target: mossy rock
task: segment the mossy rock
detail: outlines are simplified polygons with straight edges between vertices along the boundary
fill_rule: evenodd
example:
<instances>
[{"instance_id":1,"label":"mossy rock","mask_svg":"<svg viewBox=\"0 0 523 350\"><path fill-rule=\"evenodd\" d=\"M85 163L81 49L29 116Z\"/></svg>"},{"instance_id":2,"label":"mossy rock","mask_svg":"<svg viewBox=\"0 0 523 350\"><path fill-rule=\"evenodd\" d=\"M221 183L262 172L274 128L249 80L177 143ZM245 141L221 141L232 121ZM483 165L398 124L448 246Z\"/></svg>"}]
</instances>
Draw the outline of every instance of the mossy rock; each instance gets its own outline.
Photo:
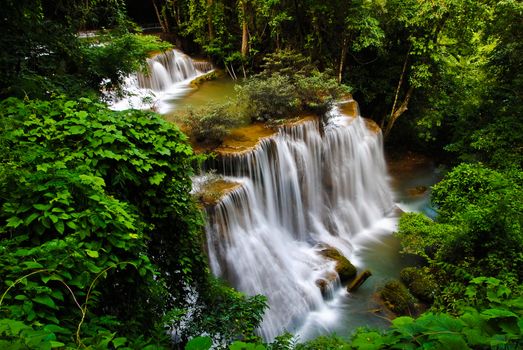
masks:
<instances>
[{"instance_id":1,"label":"mossy rock","mask_svg":"<svg viewBox=\"0 0 523 350\"><path fill-rule=\"evenodd\" d=\"M425 268L408 267L403 269L400 273L400 279L407 287L412 294L421 300L428 303L432 303L434 299L434 294L438 286L434 278L430 273L429 269Z\"/></svg>"},{"instance_id":2,"label":"mossy rock","mask_svg":"<svg viewBox=\"0 0 523 350\"><path fill-rule=\"evenodd\" d=\"M190 86L193 88L197 88L198 87L205 82L217 79L219 77L219 73L218 72L213 70L198 77L194 79L190 82Z\"/></svg>"},{"instance_id":3,"label":"mossy rock","mask_svg":"<svg viewBox=\"0 0 523 350\"><path fill-rule=\"evenodd\" d=\"M386 306L397 315L412 315L415 311L415 304L416 300L410 293L406 286L398 280L391 280L385 284L379 293Z\"/></svg>"},{"instance_id":4,"label":"mossy rock","mask_svg":"<svg viewBox=\"0 0 523 350\"><path fill-rule=\"evenodd\" d=\"M351 262L336 249L329 246L321 250L321 255L327 258L336 262L336 266L335 269L339 276L341 282L345 283L349 281L354 278L357 274L357 270Z\"/></svg>"}]
</instances>

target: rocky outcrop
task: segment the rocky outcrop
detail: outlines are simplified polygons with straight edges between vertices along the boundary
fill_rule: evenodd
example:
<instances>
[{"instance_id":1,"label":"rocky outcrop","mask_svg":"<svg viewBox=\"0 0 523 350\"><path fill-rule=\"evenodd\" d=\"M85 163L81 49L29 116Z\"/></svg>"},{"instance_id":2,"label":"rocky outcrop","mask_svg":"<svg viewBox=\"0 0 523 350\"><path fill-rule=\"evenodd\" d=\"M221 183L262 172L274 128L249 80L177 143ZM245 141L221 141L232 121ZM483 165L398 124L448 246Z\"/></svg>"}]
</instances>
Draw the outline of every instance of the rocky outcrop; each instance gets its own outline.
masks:
<instances>
[{"instance_id":1,"label":"rocky outcrop","mask_svg":"<svg viewBox=\"0 0 523 350\"><path fill-rule=\"evenodd\" d=\"M205 207L211 207L215 205L227 194L241 186L241 184L235 182L231 182L220 178L216 179L213 179L203 184L195 195L199 202Z\"/></svg>"}]
</instances>

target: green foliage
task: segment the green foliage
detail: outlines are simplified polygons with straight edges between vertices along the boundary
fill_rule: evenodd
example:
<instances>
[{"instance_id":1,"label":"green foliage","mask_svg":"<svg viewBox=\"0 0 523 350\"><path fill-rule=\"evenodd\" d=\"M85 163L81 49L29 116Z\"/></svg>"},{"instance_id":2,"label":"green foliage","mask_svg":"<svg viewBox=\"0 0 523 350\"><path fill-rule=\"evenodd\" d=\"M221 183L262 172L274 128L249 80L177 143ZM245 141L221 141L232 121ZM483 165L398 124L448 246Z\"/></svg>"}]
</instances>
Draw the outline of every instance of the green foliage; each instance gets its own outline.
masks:
<instances>
[{"instance_id":1,"label":"green foliage","mask_svg":"<svg viewBox=\"0 0 523 350\"><path fill-rule=\"evenodd\" d=\"M207 300L204 304L206 307L201 308L187 331L188 334L195 335L200 334L203 330L212 335L214 339L218 344L225 345L229 343L233 340L254 341L259 340L259 337L255 334L255 330L262 321L263 314L267 306L267 299L263 296L256 296L248 297L241 293L227 286L221 281L214 278L210 278L208 288L202 297Z\"/></svg>"},{"instance_id":2,"label":"green foliage","mask_svg":"<svg viewBox=\"0 0 523 350\"><path fill-rule=\"evenodd\" d=\"M273 53L269 53L263 57L263 62L260 68L263 70L258 74L263 77L269 77L275 74L279 74L290 78L303 77L310 75L316 70L315 65L312 64L311 60L300 53L289 49L282 50L279 50Z\"/></svg>"},{"instance_id":3,"label":"green foliage","mask_svg":"<svg viewBox=\"0 0 523 350\"><path fill-rule=\"evenodd\" d=\"M165 42L160 41L159 37L148 35L142 35L127 33L118 33L116 34L100 35L96 38L96 42L89 42L83 43L80 48L85 67L82 72L88 80L89 87L98 88L102 88L106 90L118 90L126 76L134 72L147 70L146 60L149 56L151 52L168 49L171 45Z\"/></svg>"},{"instance_id":4,"label":"green foliage","mask_svg":"<svg viewBox=\"0 0 523 350\"><path fill-rule=\"evenodd\" d=\"M332 350L347 350L352 348L347 342L347 341L335 335L331 335L329 336L320 336L314 339L304 343L300 343L296 345L296 350L313 350L317 349Z\"/></svg>"},{"instance_id":5,"label":"green foliage","mask_svg":"<svg viewBox=\"0 0 523 350\"><path fill-rule=\"evenodd\" d=\"M261 120L265 121L292 117L301 111L311 111L322 114L329 110L334 102L348 92L348 88L337 83L329 74L319 71L312 66L309 60L299 53L283 49L264 58L263 70L260 74L248 79L238 87L238 92L240 103L243 107L244 113L252 120Z\"/></svg>"},{"instance_id":6,"label":"green foliage","mask_svg":"<svg viewBox=\"0 0 523 350\"><path fill-rule=\"evenodd\" d=\"M0 69L3 73L0 79L0 97L12 96L36 98L48 98L54 94L65 94L72 96L85 95L87 90L92 94L99 94L102 86L106 89L117 89L125 76L143 66L149 52L166 48L166 43L160 43L156 37L131 34L134 26L125 18L125 7L122 1L102 1L90 2L72 1L68 2L30 1L13 1L9 0L2 9L6 17L0 23L3 35L0 39ZM108 35L103 31L99 32L97 38L81 39L76 32L86 26L103 24L112 29Z\"/></svg>"},{"instance_id":7,"label":"green foliage","mask_svg":"<svg viewBox=\"0 0 523 350\"><path fill-rule=\"evenodd\" d=\"M490 276L503 276L521 281L523 277L521 273L523 240L522 231L523 224L521 213L523 207L521 187L518 180L512 178L508 175L477 165L462 164L449 173L442 182L434 186L433 201L440 206L440 221L449 223L456 226L461 232L452 239L452 246L446 255L453 261L459 256L471 257L475 260L474 267L469 268L477 275Z\"/></svg>"},{"instance_id":8,"label":"green foliage","mask_svg":"<svg viewBox=\"0 0 523 350\"><path fill-rule=\"evenodd\" d=\"M432 200L438 207L438 213L442 219L447 220L466 210L468 206L493 206L497 205L499 201L509 202L518 198L511 198L513 193L516 197L521 193L520 185L508 177L498 171L492 170L480 164L469 164L463 163L456 167L449 173L445 177L445 179L433 187Z\"/></svg>"},{"instance_id":9,"label":"green foliage","mask_svg":"<svg viewBox=\"0 0 523 350\"><path fill-rule=\"evenodd\" d=\"M471 281L471 286L466 290L469 295L475 295L476 288L485 284L493 297L491 301L484 304L473 304L478 308L465 307L457 318L443 313L425 313L416 319L409 317L400 317L393 320L390 329L381 332L367 329L360 329L353 335L351 340L345 343L345 348L356 349L415 349L419 348L442 349L481 349L490 348L494 349L515 348L522 346L521 337L523 330L521 326L523 306L520 296L511 294L510 289L503 288L499 280L492 278L479 278ZM344 349L343 344L339 347L334 346L335 342L331 340L328 346L320 348Z\"/></svg>"},{"instance_id":10,"label":"green foliage","mask_svg":"<svg viewBox=\"0 0 523 350\"><path fill-rule=\"evenodd\" d=\"M521 271L523 266L522 253L523 245L521 209L523 206L519 172L510 172L502 173L479 164L461 164L448 173L442 181L433 187L432 200L438 208L438 216L434 222L420 214L405 214L400 221L398 236L401 241L403 252L412 253L425 258L436 281L442 288L436 289L434 309L456 311L468 300L464 295L469 292L466 286L475 276L496 277L503 279L503 286L496 284L497 288L518 288L523 278Z\"/></svg>"},{"instance_id":11,"label":"green foliage","mask_svg":"<svg viewBox=\"0 0 523 350\"><path fill-rule=\"evenodd\" d=\"M187 109L179 118L179 120L186 133L197 142L201 144L206 144L215 145L221 143L226 135L227 136L232 128L236 127L243 123L239 116L235 114L230 103L222 104L209 104L196 109L192 108Z\"/></svg>"},{"instance_id":12,"label":"green foliage","mask_svg":"<svg viewBox=\"0 0 523 350\"><path fill-rule=\"evenodd\" d=\"M266 79L252 78L245 81L242 85L238 87L238 92L240 96L240 101L244 106L245 114L252 120L262 121L292 117L296 112L300 104L299 96L295 88L288 77L276 74Z\"/></svg>"},{"instance_id":13,"label":"green foliage","mask_svg":"<svg viewBox=\"0 0 523 350\"><path fill-rule=\"evenodd\" d=\"M441 258L441 250L445 247L449 245L449 241L459 232L454 226L446 224L436 223L422 213L406 213L400 218L399 229L396 234L401 242L401 252L407 254L414 254L429 260Z\"/></svg>"},{"instance_id":14,"label":"green foliage","mask_svg":"<svg viewBox=\"0 0 523 350\"><path fill-rule=\"evenodd\" d=\"M186 344L185 349L186 350L207 350L211 348L212 344L212 340L210 337L206 336L207 337L199 336L201 337L196 337L192 339Z\"/></svg>"},{"instance_id":15,"label":"green foliage","mask_svg":"<svg viewBox=\"0 0 523 350\"><path fill-rule=\"evenodd\" d=\"M42 340L43 348L49 347L44 341L80 346L131 348L161 347L170 341L163 328L187 313L186 298L189 286L198 290L201 297L199 304L191 306L202 311L192 316L190 329L185 329L186 335L206 332L222 335L227 341L239 335L249 340L261 319L266 302L262 297L246 297L224 286L209 282L206 261L201 250L202 219L190 195L192 166L197 160L182 133L153 113L137 111L113 112L103 105L84 98L74 102L60 97L47 101L24 101L9 99L2 102L0 150L3 156L0 170L2 205L0 212L2 238L0 248L0 275L3 286L0 291L0 317L7 325L5 331L11 343ZM166 312L171 309L180 313Z\"/></svg>"},{"instance_id":16,"label":"green foliage","mask_svg":"<svg viewBox=\"0 0 523 350\"><path fill-rule=\"evenodd\" d=\"M73 101L58 98L47 102L10 99L2 103L2 119L7 127L2 130L2 138L8 148L1 149L5 156L0 169L2 181L2 206L0 214L3 235L1 248L0 269L4 286L0 303L3 317L35 326L35 333L47 328L60 342L82 344L132 344L125 337L115 338L114 331L133 336L134 341L140 341L138 336L155 337L162 332L161 313L166 307L167 293L181 296L183 281L194 281L193 275L199 275L206 270L202 257L199 264L193 254L199 251L199 236L196 227L200 220L196 210L191 214L189 193L192 153L181 133L154 115L136 111L121 113L110 111L100 104L84 99ZM160 253L149 241L154 236L159 238L167 232L161 228L177 221L180 230L175 238L180 255L173 259ZM191 254L191 268L185 265L176 278L177 285L171 280L162 285L165 272L177 265L185 251ZM165 343L167 339L162 336L158 340ZM171 227L167 235L174 236Z\"/></svg>"}]
</instances>

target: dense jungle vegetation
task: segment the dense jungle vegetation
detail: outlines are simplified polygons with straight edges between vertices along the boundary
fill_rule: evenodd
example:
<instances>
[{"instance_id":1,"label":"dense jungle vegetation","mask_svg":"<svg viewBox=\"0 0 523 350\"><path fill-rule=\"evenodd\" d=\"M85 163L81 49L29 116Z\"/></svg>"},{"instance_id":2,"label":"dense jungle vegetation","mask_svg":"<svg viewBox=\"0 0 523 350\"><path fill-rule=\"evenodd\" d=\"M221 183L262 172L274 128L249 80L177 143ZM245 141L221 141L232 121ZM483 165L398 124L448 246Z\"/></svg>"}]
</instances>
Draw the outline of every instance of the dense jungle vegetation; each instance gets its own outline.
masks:
<instances>
[{"instance_id":1,"label":"dense jungle vegetation","mask_svg":"<svg viewBox=\"0 0 523 350\"><path fill-rule=\"evenodd\" d=\"M208 349L212 344L233 349L490 349L515 349L523 347L523 175L522 171L523 3L515 0L302 0L152 0L140 6L123 0L61 1L5 0L0 18L0 194L0 349L154 349L171 348ZM399 315L387 330L357 329L349 340L330 335L297 345L287 333L266 345L254 333L266 306L264 296L245 296L212 277L202 250L203 219L190 193L190 177L202 158L191 150L187 136L152 111L112 111L101 101L100 90L117 91L126 74L143 68L148 53L172 46L153 36L142 35L136 23L159 22L164 37L190 52L208 57L235 79L245 79L240 89L249 119L260 120L283 117L297 109L324 111L347 87L360 103L363 115L381 124L390 151L421 150L443 160L452 168L433 190L432 200L439 210L435 221L417 213L402 216L398 233L405 253L418 255L423 264L403 271L391 297L383 296ZM420 317L412 317L415 297L430 306ZM77 36L78 31L98 29L97 38ZM220 120L214 109L204 112Z\"/></svg>"}]
</instances>

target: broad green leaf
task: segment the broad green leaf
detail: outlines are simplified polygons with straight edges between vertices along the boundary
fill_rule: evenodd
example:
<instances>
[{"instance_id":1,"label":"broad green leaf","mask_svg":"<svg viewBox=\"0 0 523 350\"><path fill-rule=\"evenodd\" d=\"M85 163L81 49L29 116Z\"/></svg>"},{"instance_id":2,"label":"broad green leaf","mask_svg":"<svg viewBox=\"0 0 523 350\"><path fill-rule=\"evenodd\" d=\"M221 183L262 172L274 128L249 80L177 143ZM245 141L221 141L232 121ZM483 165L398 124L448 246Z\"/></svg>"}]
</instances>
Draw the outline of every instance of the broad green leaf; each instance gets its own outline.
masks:
<instances>
[{"instance_id":1,"label":"broad green leaf","mask_svg":"<svg viewBox=\"0 0 523 350\"><path fill-rule=\"evenodd\" d=\"M57 348L64 347L65 345L64 343L57 341L51 340L53 341L50 341L51 348Z\"/></svg>"},{"instance_id":2,"label":"broad green leaf","mask_svg":"<svg viewBox=\"0 0 523 350\"><path fill-rule=\"evenodd\" d=\"M5 320L5 328L3 327L0 323L0 327L4 328L4 329L9 329L12 335L19 335L17 334L21 332L20 331L29 327L22 322L15 320L9 319L8 319L1 320L2 324Z\"/></svg>"},{"instance_id":3,"label":"broad green leaf","mask_svg":"<svg viewBox=\"0 0 523 350\"><path fill-rule=\"evenodd\" d=\"M27 269L38 269L43 268L43 264L42 266L40 263L33 261L25 261L27 262L23 262L23 266L24 264Z\"/></svg>"},{"instance_id":4,"label":"broad green leaf","mask_svg":"<svg viewBox=\"0 0 523 350\"><path fill-rule=\"evenodd\" d=\"M149 182L153 185L159 185L165 177L166 175L166 173L162 172L158 172L153 175L154 176L149 177Z\"/></svg>"},{"instance_id":5,"label":"broad green leaf","mask_svg":"<svg viewBox=\"0 0 523 350\"><path fill-rule=\"evenodd\" d=\"M26 226L27 225L28 225L33 221L41 215L38 213L33 213L27 217L24 222Z\"/></svg>"},{"instance_id":6,"label":"broad green leaf","mask_svg":"<svg viewBox=\"0 0 523 350\"><path fill-rule=\"evenodd\" d=\"M25 222L21 219L17 217L10 217L7 221L7 225L5 226L10 227L16 228Z\"/></svg>"},{"instance_id":7,"label":"broad green leaf","mask_svg":"<svg viewBox=\"0 0 523 350\"><path fill-rule=\"evenodd\" d=\"M363 333L358 333L351 343L351 345L357 349L366 350L378 350L383 344L382 336L376 332L367 332Z\"/></svg>"},{"instance_id":8,"label":"broad green leaf","mask_svg":"<svg viewBox=\"0 0 523 350\"><path fill-rule=\"evenodd\" d=\"M499 318L513 317L517 317L518 316L514 313L510 311L502 309L490 309L483 311L481 314L482 317L486 319Z\"/></svg>"},{"instance_id":9,"label":"broad green leaf","mask_svg":"<svg viewBox=\"0 0 523 350\"><path fill-rule=\"evenodd\" d=\"M55 225L56 230L61 234L65 233L64 232L65 227L64 226L64 221L60 220L56 222Z\"/></svg>"},{"instance_id":10,"label":"broad green leaf","mask_svg":"<svg viewBox=\"0 0 523 350\"><path fill-rule=\"evenodd\" d=\"M32 299L33 301L43 305L45 305L53 309L58 309L52 298L47 295L38 295Z\"/></svg>"},{"instance_id":11,"label":"broad green leaf","mask_svg":"<svg viewBox=\"0 0 523 350\"><path fill-rule=\"evenodd\" d=\"M69 132L74 135L78 134L82 134L85 133L86 130L85 127L78 125L76 125L69 128Z\"/></svg>"},{"instance_id":12,"label":"broad green leaf","mask_svg":"<svg viewBox=\"0 0 523 350\"><path fill-rule=\"evenodd\" d=\"M210 337L206 336L204 337L200 336L192 339L186 344L185 349L186 350L207 350L211 348L212 344L212 340Z\"/></svg>"},{"instance_id":13,"label":"broad green leaf","mask_svg":"<svg viewBox=\"0 0 523 350\"><path fill-rule=\"evenodd\" d=\"M85 250L87 254L87 255L93 258L98 258L99 256L99 255L98 251L95 251L87 249Z\"/></svg>"},{"instance_id":14,"label":"broad green leaf","mask_svg":"<svg viewBox=\"0 0 523 350\"><path fill-rule=\"evenodd\" d=\"M51 324L44 326L44 330L45 330L51 333L57 333L62 334L69 335L72 333L71 330L57 325Z\"/></svg>"},{"instance_id":15,"label":"broad green leaf","mask_svg":"<svg viewBox=\"0 0 523 350\"><path fill-rule=\"evenodd\" d=\"M113 338L112 342L115 348L117 348L124 345L127 341L127 338L123 337L118 337L114 339Z\"/></svg>"},{"instance_id":16,"label":"broad green leaf","mask_svg":"<svg viewBox=\"0 0 523 350\"><path fill-rule=\"evenodd\" d=\"M443 334L432 335L431 338L436 339L442 344L444 349L453 350L467 350L471 348L466 344L466 343L463 338L460 334L447 334L441 333Z\"/></svg>"}]
</instances>

